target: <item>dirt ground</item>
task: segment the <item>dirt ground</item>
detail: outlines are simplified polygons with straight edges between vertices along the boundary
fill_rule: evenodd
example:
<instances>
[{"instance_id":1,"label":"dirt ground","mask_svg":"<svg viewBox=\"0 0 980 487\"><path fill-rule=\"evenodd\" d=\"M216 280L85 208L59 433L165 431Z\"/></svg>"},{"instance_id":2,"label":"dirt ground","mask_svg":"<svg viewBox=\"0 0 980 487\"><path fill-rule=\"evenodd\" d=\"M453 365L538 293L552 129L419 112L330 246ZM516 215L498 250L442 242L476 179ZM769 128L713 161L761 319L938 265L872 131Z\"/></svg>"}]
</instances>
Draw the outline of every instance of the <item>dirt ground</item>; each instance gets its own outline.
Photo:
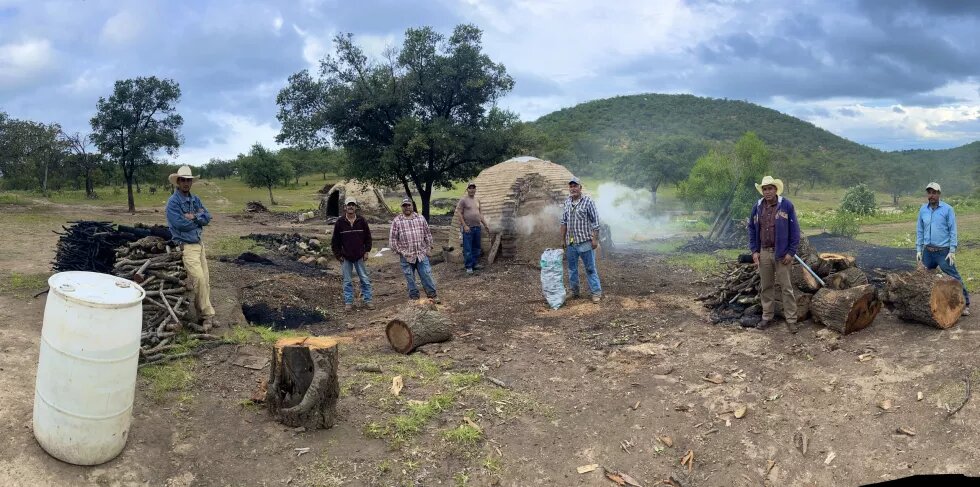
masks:
<instances>
[{"instance_id":1,"label":"dirt ground","mask_svg":"<svg viewBox=\"0 0 980 487\"><path fill-rule=\"evenodd\" d=\"M342 314L339 279L333 270L318 276L295 276L292 283L313 291L303 298L328 316L309 332L350 336L354 343L340 346L342 389L337 426L325 431L297 431L274 422L263 408L247 401L269 372L234 365L242 358L267 357L270 345L256 339L212 349L186 365L192 379L185 391L154 391L152 380L141 371L130 438L122 455L104 465L80 468L51 458L38 446L31 432L34 381L45 298L10 292L0 293L0 429L0 485L164 485L168 486L307 485L616 485L603 476L602 467L627 474L643 485L658 485L672 477L677 485L859 485L920 474L953 473L980 475L980 400L973 398L955 416L947 416L980 382L980 318L971 316L945 331L904 323L884 310L869 329L841 338L809 322L797 335L777 326L765 331L711 325L694 296L707 290L690 270L674 266L662 255L626 252L599 262L606 298L599 306L581 298L553 312L543 304L537 269L520 262L500 262L469 278L459 266L445 262L434 267L443 312L456 324L453 340L404 357L391 351L384 338L384 324L407 300L400 271L390 258L371 260L378 309ZM48 273L57 237L50 231L73 219L162 222L161 213L146 210L135 216L95 207L0 207L0 275ZM231 335L239 331L241 290L260 281L286 279L280 271L211 260L213 297L223 325L217 332ZM299 229L285 222L217 215L205 238ZM396 397L388 390L394 375L404 376L405 389ZM354 371L354 364L380 364L383 374ZM379 245L387 239L386 227L375 228ZM679 462L690 450L694 459L690 469ZM307 225L301 231L323 234L323 226ZM595 471L579 474L576 467L601 464ZM806 437L806 455L795 443ZM741 419L733 414L743 406L747 412ZM485 379L498 378L504 389Z\"/></svg>"}]
</instances>

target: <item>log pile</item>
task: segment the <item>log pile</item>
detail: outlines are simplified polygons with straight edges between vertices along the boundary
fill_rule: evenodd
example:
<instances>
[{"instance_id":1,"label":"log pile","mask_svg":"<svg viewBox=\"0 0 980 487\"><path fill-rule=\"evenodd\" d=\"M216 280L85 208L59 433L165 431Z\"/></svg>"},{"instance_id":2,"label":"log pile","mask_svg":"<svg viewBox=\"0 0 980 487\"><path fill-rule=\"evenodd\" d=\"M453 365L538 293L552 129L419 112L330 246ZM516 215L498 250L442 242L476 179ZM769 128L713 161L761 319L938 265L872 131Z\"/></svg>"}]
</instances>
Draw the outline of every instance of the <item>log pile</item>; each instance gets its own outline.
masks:
<instances>
[{"instance_id":1,"label":"log pile","mask_svg":"<svg viewBox=\"0 0 980 487\"><path fill-rule=\"evenodd\" d=\"M958 321L966 304L962 291L962 283L945 275L938 275L921 268L913 272L894 273L886 275L886 283L883 294L883 299L888 306L896 311L901 319L926 324L941 329L951 328Z\"/></svg>"},{"instance_id":2,"label":"log pile","mask_svg":"<svg viewBox=\"0 0 980 487\"><path fill-rule=\"evenodd\" d=\"M193 288L187 281L187 274L182 262L182 252L162 238L155 236L148 236L122 246L116 251L112 274L131 280L140 284L146 292L143 304L143 329L141 337L141 360L152 361L161 357L163 353L172 348L178 334L184 327L200 332L208 331L192 320L189 292Z\"/></svg>"},{"instance_id":3,"label":"log pile","mask_svg":"<svg viewBox=\"0 0 980 487\"><path fill-rule=\"evenodd\" d=\"M856 266L853 257L837 254L819 254L810 244L806 237L801 237L798 254L817 274L824 281L825 287L799 263L794 264L791 274L797 305L797 321L803 321L812 316L815 322L826 326L845 334L860 330L871 324L881 307L877 293L862 270ZM736 322L744 326L755 326L760 322L762 310L759 295L761 285L759 275L751 259L739 259L741 261L729 263L727 269L718 276L718 285L714 291L698 297L712 311L711 318L713 323ZM782 305L778 302L781 293L777 284L775 292L777 301L775 314L777 318L783 318Z\"/></svg>"},{"instance_id":4,"label":"log pile","mask_svg":"<svg viewBox=\"0 0 980 487\"><path fill-rule=\"evenodd\" d=\"M54 272L75 271L84 271L104 273L112 273L117 248L146 236L157 235L167 240L171 238L169 230L164 227L139 225L132 227L114 225L110 222L88 221L72 221L70 226L63 226L61 232L54 232L60 236L57 244L55 260L51 263Z\"/></svg>"}]
</instances>

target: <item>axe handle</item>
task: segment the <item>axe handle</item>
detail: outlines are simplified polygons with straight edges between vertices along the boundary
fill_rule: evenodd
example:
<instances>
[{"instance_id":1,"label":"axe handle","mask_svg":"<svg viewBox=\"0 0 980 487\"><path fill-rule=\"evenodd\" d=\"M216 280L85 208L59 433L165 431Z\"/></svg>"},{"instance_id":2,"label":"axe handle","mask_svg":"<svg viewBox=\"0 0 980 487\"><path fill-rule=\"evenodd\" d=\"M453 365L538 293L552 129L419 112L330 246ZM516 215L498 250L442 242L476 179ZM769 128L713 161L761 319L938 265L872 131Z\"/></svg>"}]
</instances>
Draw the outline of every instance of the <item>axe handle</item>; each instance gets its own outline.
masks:
<instances>
[{"instance_id":1,"label":"axe handle","mask_svg":"<svg viewBox=\"0 0 980 487\"><path fill-rule=\"evenodd\" d=\"M826 287L825 282L802 260L799 256L794 254L795 259L819 282L822 287Z\"/></svg>"}]
</instances>

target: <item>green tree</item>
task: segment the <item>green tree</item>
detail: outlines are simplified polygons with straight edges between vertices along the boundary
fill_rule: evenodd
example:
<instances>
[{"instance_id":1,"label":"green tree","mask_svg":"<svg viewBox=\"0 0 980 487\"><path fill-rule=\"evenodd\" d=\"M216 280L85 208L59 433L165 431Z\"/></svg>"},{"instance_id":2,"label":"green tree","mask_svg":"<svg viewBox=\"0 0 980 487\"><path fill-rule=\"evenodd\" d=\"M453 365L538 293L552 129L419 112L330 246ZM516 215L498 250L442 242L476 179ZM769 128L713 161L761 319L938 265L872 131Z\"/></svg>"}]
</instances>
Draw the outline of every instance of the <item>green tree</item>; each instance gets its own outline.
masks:
<instances>
[{"instance_id":1,"label":"green tree","mask_svg":"<svg viewBox=\"0 0 980 487\"><path fill-rule=\"evenodd\" d=\"M497 109L495 102L512 89L514 83L502 64L495 63L483 52L481 31L473 25L458 25L448 38L428 27L408 29L401 48L389 50L383 62L372 62L354 42L350 33L335 38L335 53L322 60L319 76L315 78L304 70L291 76L287 87L280 91L277 100L282 129L276 140L307 148L327 146L330 140L345 153L344 175L383 185L400 185L410 197L416 191L422 201L422 214L428 218L433 187L450 187L453 181L472 177L482 169L516 152L521 135L521 126L515 114Z\"/></svg>"},{"instance_id":2,"label":"green tree","mask_svg":"<svg viewBox=\"0 0 980 487\"><path fill-rule=\"evenodd\" d=\"M718 216L730 212L731 218L745 218L750 212L752 206L759 197L755 185L769 169L769 152L765 144L752 132L748 132L739 139L734 148L726 151L712 150L696 162L687 180L679 184L679 197L686 203L694 207L707 210Z\"/></svg>"},{"instance_id":3,"label":"green tree","mask_svg":"<svg viewBox=\"0 0 980 487\"><path fill-rule=\"evenodd\" d=\"M243 180L249 187L258 188L267 188L269 193L271 205L277 205L272 192L273 187L284 183L293 177L294 171L291 165L287 162L282 161L272 152L265 148L260 144L256 143L252 147L248 155L240 158L240 169Z\"/></svg>"},{"instance_id":4,"label":"green tree","mask_svg":"<svg viewBox=\"0 0 980 487\"><path fill-rule=\"evenodd\" d=\"M59 136L71 154L68 163L74 170L84 181L84 186L86 194L86 198L91 199L97 198L94 182L94 173L102 165L104 161L101 154L95 153L91 150L91 135L83 135L78 132L71 134L61 131Z\"/></svg>"},{"instance_id":5,"label":"green tree","mask_svg":"<svg viewBox=\"0 0 980 487\"><path fill-rule=\"evenodd\" d=\"M162 150L171 155L175 154L181 142L180 129L184 120L175 110L181 94L178 84L172 80L152 76L116 81L113 93L108 99L100 97L97 106L97 113L91 120L93 142L106 157L120 166L127 184L129 212L135 213L133 185L138 168L153 164L153 156Z\"/></svg>"},{"instance_id":6,"label":"green tree","mask_svg":"<svg viewBox=\"0 0 980 487\"><path fill-rule=\"evenodd\" d=\"M862 215L870 215L874 214L877 208L875 196L874 192L863 183L862 183L848 189L842 198L840 208L841 211Z\"/></svg>"},{"instance_id":7,"label":"green tree","mask_svg":"<svg viewBox=\"0 0 980 487\"><path fill-rule=\"evenodd\" d=\"M58 173L67 153L67 146L59 137L62 128L56 124L46 124L32 121L12 119L4 115L0 120L0 172L4 179L4 185L9 188L32 189L40 189L44 195L48 195L48 185L50 176L54 173Z\"/></svg>"},{"instance_id":8,"label":"green tree","mask_svg":"<svg viewBox=\"0 0 980 487\"><path fill-rule=\"evenodd\" d=\"M653 204L656 205L658 188L663 184L675 184L687 178L696 161L707 152L708 148L704 142L688 137L674 136L664 138L628 151L621 157L614 178L630 187L651 189Z\"/></svg>"}]
</instances>

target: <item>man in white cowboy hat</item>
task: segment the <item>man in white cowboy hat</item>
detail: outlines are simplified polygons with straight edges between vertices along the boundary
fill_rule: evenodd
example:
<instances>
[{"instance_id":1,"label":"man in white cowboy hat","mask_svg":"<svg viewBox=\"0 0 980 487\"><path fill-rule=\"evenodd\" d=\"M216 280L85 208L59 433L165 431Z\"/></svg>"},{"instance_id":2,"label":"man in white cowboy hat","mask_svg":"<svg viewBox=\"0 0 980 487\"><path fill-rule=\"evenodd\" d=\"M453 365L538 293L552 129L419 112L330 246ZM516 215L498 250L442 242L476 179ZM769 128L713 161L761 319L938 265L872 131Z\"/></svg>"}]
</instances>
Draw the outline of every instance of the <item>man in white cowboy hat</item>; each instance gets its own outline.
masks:
<instances>
[{"instance_id":1,"label":"man in white cowboy hat","mask_svg":"<svg viewBox=\"0 0 980 487\"><path fill-rule=\"evenodd\" d=\"M205 332L213 327L215 311L210 300L209 270L201 237L203 229L211 220L211 216L198 197L190 192L195 177L189 166L185 165L180 167L176 173L169 175L169 182L177 188L167 202L166 211L167 220L174 241L181 245L183 263L194 288L195 306Z\"/></svg>"},{"instance_id":2,"label":"man in white cowboy hat","mask_svg":"<svg viewBox=\"0 0 980 487\"><path fill-rule=\"evenodd\" d=\"M353 311L354 302L353 273L356 272L360 285L362 301L367 309L375 309L372 299L373 295L371 282L365 264L372 246L372 238L369 226L365 219L357 214L358 204L355 198L347 197L345 201L345 214L335 222L331 243L333 254L342 263L343 295L345 304L344 311Z\"/></svg>"},{"instance_id":3,"label":"man in white cowboy hat","mask_svg":"<svg viewBox=\"0 0 980 487\"><path fill-rule=\"evenodd\" d=\"M766 175L755 187L764 196L754 205L748 225L749 241L754 263L759 269L761 285L760 298L763 314L757 328L764 329L772 323L775 310L775 296L774 285L778 283L782 291L781 300L787 326L794 334L797 330L797 306L791 279L791 272L800 239L800 230L794 206L788 199L782 196L784 182Z\"/></svg>"},{"instance_id":4,"label":"man in white cowboy hat","mask_svg":"<svg viewBox=\"0 0 980 487\"><path fill-rule=\"evenodd\" d=\"M955 254L958 243L956 218L953 208L949 205L941 201L941 186L934 181L926 185L927 201L920 209L917 223L916 236L916 257L919 264L930 270L939 267L943 273L960 281L963 286L963 292L966 304L962 313L965 317L970 314L970 296L963 280L955 267Z\"/></svg>"}]
</instances>

